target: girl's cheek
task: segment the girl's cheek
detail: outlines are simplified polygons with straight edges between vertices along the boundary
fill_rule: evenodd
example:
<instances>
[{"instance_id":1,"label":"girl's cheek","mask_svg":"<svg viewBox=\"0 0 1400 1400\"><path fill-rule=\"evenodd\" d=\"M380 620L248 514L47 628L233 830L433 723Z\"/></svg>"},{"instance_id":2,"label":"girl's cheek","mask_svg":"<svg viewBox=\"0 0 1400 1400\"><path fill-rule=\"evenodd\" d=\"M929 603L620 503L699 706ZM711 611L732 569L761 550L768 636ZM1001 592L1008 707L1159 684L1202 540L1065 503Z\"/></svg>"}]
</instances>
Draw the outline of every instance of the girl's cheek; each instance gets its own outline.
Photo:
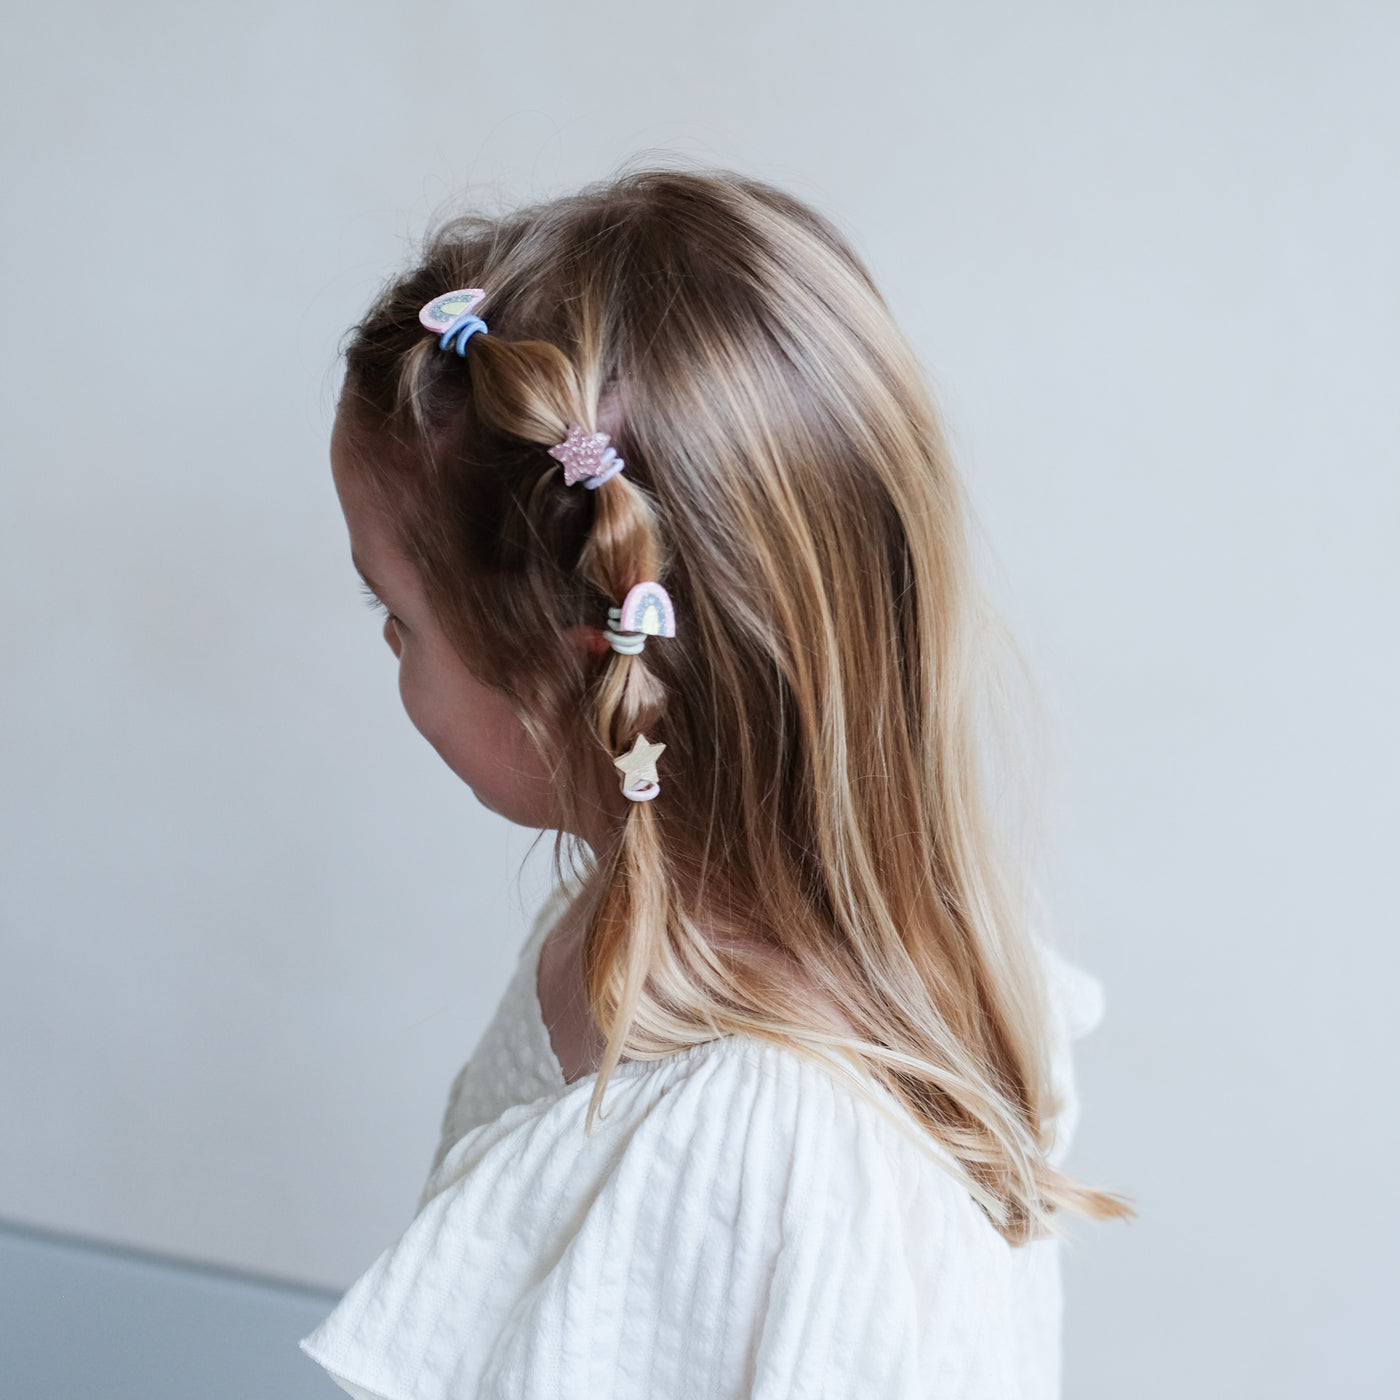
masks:
<instances>
[{"instance_id":1,"label":"girl's cheek","mask_svg":"<svg viewBox=\"0 0 1400 1400\"><path fill-rule=\"evenodd\" d=\"M449 765L462 776L458 752L461 745L459 716L462 706L453 703L453 696L445 691L440 678L416 647L410 646L401 647L399 654L399 693L404 710L416 729Z\"/></svg>"},{"instance_id":2,"label":"girl's cheek","mask_svg":"<svg viewBox=\"0 0 1400 1400\"><path fill-rule=\"evenodd\" d=\"M398 660L398 687L402 705L408 716L421 733L428 737L425 721L429 718L424 712L424 700L418 670L411 655L405 656L401 638L390 643Z\"/></svg>"}]
</instances>

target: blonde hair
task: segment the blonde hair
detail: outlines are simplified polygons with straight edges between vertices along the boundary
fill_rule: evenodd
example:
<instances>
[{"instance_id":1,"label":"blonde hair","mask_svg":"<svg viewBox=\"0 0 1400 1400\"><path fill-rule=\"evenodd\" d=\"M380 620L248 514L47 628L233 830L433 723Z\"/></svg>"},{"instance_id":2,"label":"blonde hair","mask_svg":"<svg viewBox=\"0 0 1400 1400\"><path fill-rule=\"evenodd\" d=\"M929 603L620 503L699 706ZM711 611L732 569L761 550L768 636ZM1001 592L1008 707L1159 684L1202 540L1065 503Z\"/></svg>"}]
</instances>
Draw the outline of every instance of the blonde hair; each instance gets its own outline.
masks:
<instances>
[{"instance_id":1,"label":"blonde hair","mask_svg":"<svg viewBox=\"0 0 1400 1400\"><path fill-rule=\"evenodd\" d=\"M390 285L350 338L343 406L361 465L465 662L510 698L555 766L563 824L640 732L666 744L658 799L628 806L609 847L595 852L603 881L583 944L587 995L606 1041L593 1106L620 1057L654 1058L731 1033L759 1036L808 1053L841 1054L889 1092L951 1156L1005 1238L1016 1243L1044 1234L1057 1207L1105 1218L1127 1212L1117 1199L1075 1184L1047 1163L1055 1110L1046 1059L1051 1030L1041 967L1001 864L981 785L975 699L984 614L969 560L962 495L920 369L858 258L826 220L781 191L732 174L651 170L500 219L460 218L433 237L419 266ZM674 597L679 633L636 654L586 655L568 638L570 628L599 627L633 584L658 579ZM471 338L464 357L441 352L416 315L433 296L464 286L483 286L489 333ZM595 491L567 485L548 451L575 424L608 432L627 468Z\"/></svg>"}]
</instances>

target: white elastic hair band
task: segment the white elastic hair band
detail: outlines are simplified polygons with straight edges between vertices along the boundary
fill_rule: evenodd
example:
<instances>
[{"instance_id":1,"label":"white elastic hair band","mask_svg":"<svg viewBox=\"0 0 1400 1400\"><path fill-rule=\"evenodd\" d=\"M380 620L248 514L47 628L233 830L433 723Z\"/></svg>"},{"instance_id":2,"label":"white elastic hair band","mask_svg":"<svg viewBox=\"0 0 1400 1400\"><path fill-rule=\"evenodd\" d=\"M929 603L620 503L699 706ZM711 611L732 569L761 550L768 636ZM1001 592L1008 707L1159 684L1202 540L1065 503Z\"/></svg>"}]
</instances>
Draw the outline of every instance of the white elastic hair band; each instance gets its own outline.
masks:
<instances>
[{"instance_id":1,"label":"white elastic hair band","mask_svg":"<svg viewBox=\"0 0 1400 1400\"><path fill-rule=\"evenodd\" d=\"M608 614L609 624L603 631L603 636L615 652L626 655L636 655L642 652L645 646L647 634L642 632L625 632L617 630L621 619L621 610L617 607L611 607Z\"/></svg>"}]
</instances>

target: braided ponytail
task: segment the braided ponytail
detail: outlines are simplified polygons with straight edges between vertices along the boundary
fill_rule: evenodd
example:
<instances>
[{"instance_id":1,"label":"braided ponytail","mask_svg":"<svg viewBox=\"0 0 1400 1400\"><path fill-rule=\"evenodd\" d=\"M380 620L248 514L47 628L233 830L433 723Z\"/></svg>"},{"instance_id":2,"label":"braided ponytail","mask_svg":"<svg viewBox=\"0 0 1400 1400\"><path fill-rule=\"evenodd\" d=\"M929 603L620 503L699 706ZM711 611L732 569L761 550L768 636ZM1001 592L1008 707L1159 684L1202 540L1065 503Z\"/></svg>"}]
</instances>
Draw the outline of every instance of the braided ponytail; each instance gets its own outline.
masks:
<instances>
[{"instance_id":1,"label":"braided ponytail","mask_svg":"<svg viewBox=\"0 0 1400 1400\"><path fill-rule=\"evenodd\" d=\"M602 890L584 944L585 982L590 1005L607 1042L590 1112L598 1111L609 1073L628 1044L649 971L664 959L673 913L660 816L653 801L629 801L612 848L595 853L603 870ZM599 406L584 390L600 381L596 368L579 369L558 347L543 341L512 342L496 336L477 336L469 348L474 407L480 424L505 436L547 447L561 443L574 424L594 431ZM623 472L612 476L588 494L594 502L593 517L576 566L580 578L615 607L637 583L660 580L665 562L660 521L649 494ZM583 702L589 728L610 762L630 749L638 736L656 737L663 718L667 691L647 663L645 651L622 653L610 648ZM552 463L536 484L536 492L560 476Z\"/></svg>"},{"instance_id":2,"label":"braided ponytail","mask_svg":"<svg viewBox=\"0 0 1400 1400\"><path fill-rule=\"evenodd\" d=\"M590 1106L590 1116L599 1110L607 1078L629 1040L648 975L664 961L673 920L673 883L668 875L659 813L655 801L630 801L585 944L585 976L588 998L607 1041ZM605 595L619 603L635 583L659 579L663 564L659 522L647 495L622 473L603 483L593 494L598 497L593 526L579 564L582 573ZM666 690L647 664L645 650L627 655L612 650L592 697L591 718L595 735L611 755L623 754L644 733L655 739L665 708Z\"/></svg>"}]
</instances>

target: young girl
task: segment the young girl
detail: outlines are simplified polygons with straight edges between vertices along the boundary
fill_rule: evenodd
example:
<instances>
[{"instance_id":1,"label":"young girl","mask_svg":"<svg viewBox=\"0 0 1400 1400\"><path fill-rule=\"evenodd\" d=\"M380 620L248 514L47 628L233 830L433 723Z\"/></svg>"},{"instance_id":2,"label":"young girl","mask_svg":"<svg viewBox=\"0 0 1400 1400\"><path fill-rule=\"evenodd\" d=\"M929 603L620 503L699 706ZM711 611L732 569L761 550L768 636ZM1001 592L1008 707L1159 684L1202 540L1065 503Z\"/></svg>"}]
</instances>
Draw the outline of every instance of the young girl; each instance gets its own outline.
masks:
<instances>
[{"instance_id":1,"label":"young girl","mask_svg":"<svg viewBox=\"0 0 1400 1400\"><path fill-rule=\"evenodd\" d=\"M976 655L986 627L969 565L961 496L917 365L860 262L832 226L788 195L734 175L646 172L499 221L463 219L434 239L421 265L389 287L353 335L331 457L358 570L382 604L408 716L482 802L512 821L561 833L579 875L543 914L497 1015L454 1088L436 1164L415 1219L304 1346L351 1395L385 1400L718 1400L722 1397L1043 1397L1057 1394L1059 1302L1052 1222L1060 1209L1103 1218L1125 1207L1059 1172L1070 1110L1065 1043L1095 1018L1095 987L1032 944L998 859L977 777Z\"/></svg>"}]
</instances>

